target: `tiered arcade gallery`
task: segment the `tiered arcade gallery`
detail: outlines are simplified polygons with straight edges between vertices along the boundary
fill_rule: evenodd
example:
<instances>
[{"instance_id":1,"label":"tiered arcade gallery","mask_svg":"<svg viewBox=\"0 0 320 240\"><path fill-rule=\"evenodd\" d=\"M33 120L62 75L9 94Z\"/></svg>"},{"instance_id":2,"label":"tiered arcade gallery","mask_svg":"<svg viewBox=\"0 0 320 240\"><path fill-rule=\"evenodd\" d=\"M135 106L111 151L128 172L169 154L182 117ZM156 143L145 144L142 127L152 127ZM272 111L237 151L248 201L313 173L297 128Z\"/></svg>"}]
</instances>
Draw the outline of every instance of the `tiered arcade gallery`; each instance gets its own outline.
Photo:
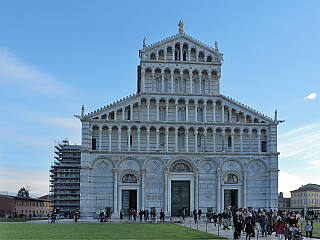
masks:
<instances>
[{"instance_id":1,"label":"tiered arcade gallery","mask_svg":"<svg viewBox=\"0 0 320 240\"><path fill-rule=\"evenodd\" d=\"M143 49L139 50L140 61L137 80L137 93L86 114L83 107L81 116L76 116L82 121L82 137L80 201L81 216L85 218L96 217L98 211L108 206L112 208L113 217L118 218L121 208L127 216L129 209L149 209L155 207L158 213L162 207L167 216L177 216L179 209L188 208L189 212L201 208L205 214L210 207L217 212L232 206L237 207L256 207L277 209L278 181L277 126L279 122L276 117L272 119L245 105L220 93L220 84L222 57L217 44L212 48L185 34L180 27L179 33L149 46L143 40Z\"/></svg>"}]
</instances>

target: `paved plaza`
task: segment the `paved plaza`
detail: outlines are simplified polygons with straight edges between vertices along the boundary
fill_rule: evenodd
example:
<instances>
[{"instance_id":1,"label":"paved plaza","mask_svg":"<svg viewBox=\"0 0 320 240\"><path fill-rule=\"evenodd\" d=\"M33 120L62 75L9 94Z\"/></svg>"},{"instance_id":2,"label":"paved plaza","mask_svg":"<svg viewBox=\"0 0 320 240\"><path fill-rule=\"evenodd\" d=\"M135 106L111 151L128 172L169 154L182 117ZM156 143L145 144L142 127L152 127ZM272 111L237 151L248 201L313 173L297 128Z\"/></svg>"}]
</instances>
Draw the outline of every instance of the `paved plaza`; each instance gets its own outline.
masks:
<instances>
[{"instance_id":1,"label":"paved plaza","mask_svg":"<svg viewBox=\"0 0 320 240\"><path fill-rule=\"evenodd\" d=\"M219 226L218 223L215 227L214 223L206 223L204 219L200 220L196 225L193 218L194 217L187 217L184 221L177 218L172 218L172 224L179 224L179 225L210 233L216 235L228 238L233 239L234 230L231 226L228 230L223 230L223 227ZM126 219L121 221L117 219L111 219L106 223L131 223L144 224L151 223L151 220L147 221L141 221L141 222L137 219L136 221L130 220L126 220ZM79 219L77 223L99 223L98 219ZM253 239L276 240L275 233L270 236L264 237L262 239L261 234L257 236L257 234ZM56 221L56 224L67 223L74 223L73 219L61 219ZM48 220L36 220L34 221L30 221L27 223L48 223ZM167 218L164 223L171 223L171 218ZM245 239L245 234L241 234L241 239ZM162 224L160 221L158 224ZM105 222L100 224L106 224Z\"/></svg>"}]
</instances>

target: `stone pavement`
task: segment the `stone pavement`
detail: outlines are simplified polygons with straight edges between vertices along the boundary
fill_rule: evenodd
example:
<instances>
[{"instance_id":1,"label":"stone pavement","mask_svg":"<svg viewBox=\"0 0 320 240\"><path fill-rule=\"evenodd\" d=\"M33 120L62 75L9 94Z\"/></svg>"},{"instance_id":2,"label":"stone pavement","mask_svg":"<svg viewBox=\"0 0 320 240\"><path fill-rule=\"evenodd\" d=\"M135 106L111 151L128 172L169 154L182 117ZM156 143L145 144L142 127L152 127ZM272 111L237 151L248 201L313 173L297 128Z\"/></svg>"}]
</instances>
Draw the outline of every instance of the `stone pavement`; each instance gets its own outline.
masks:
<instances>
[{"instance_id":1,"label":"stone pavement","mask_svg":"<svg viewBox=\"0 0 320 240\"><path fill-rule=\"evenodd\" d=\"M172 223L191 228L206 232L231 239L233 239L234 228L230 227L229 229L225 230L217 224L216 226L212 223L206 223L204 219L199 221L196 225L192 217L188 217L183 221L181 218L181 223L179 218L172 218ZM118 219L111 219L106 223L141 223L139 224L147 223L151 223L151 221L144 221L140 222L139 220L135 221L125 219L125 220L121 221ZM278 240L274 233L270 236L265 237L261 238L261 232L257 238L257 233L255 237L250 239L255 240ZM98 219L83 219L79 218L78 223L99 223ZM56 221L57 224L62 223L74 223L73 219L65 219L61 219ZM44 220L37 220L26 222L29 223L48 223L48 219ZM171 218L169 217L165 219L165 223L171 223ZM245 234L241 234L240 240L245 240L246 237ZM157 222L161 225L163 223Z\"/></svg>"}]
</instances>

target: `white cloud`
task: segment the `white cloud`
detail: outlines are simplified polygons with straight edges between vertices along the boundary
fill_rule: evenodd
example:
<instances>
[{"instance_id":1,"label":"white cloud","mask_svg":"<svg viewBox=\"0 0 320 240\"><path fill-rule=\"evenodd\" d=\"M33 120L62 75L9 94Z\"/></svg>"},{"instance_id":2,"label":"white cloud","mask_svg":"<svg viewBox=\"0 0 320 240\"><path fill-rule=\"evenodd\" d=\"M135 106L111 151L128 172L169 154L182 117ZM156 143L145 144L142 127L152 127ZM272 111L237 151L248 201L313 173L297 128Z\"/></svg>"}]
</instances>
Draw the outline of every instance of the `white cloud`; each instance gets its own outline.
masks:
<instances>
[{"instance_id":1,"label":"white cloud","mask_svg":"<svg viewBox=\"0 0 320 240\"><path fill-rule=\"evenodd\" d=\"M282 171L280 171L279 174L279 187L278 185L279 192L283 192L285 198L286 197L291 197L290 192L297 189L303 185L306 184L304 180L298 177Z\"/></svg>"},{"instance_id":2,"label":"white cloud","mask_svg":"<svg viewBox=\"0 0 320 240\"><path fill-rule=\"evenodd\" d=\"M35 67L29 66L22 61L14 54L7 49L3 48L0 48L0 84L10 86L24 91L24 93L39 93L44 95L49 96L65 95L69 91L67 87L62 83L58 81L48 74L47 74L36 69Z\"/></svg>"},{"instance_id":3,"label":"white cloud","mask_svg":"<svg viewBox=\"0 0 320 240\"><path fill-rule=\"evenodd\" d=\"M320 153L319 143L320 141L320 123L302 127L281 135L279 135L278 142L279 142L278 147L281 154L281 158L287 158L292 157L299 158L302 160L307 160L312 159L314 160L319 159Z\"/></svg>"},{"instance_id":4,"label":"white cloud","mask_svg":"<svg viewBox=\"0 0 320 240\"><path fill-rule=\"evenodd\" d=\"M304 98L305 100L309 99L310 100L315 100L317 96L317 94L315 93L311 93L311 94Z\"/></svg>"},{"instance_id":5,"label":"white cloud","mask_svg":"<svg viewBox=\"0 0 320 240\"><path fill-rule=\"evenodd\" d=\"M39 197L49 193L49 171L37 171L26 168L28 167L19 166L19 168L4 168L0 167L0 181L1 191L5 191L17 193L20 188L29 185L31 188L31 194Z\"/></svg>"}]
</instances>

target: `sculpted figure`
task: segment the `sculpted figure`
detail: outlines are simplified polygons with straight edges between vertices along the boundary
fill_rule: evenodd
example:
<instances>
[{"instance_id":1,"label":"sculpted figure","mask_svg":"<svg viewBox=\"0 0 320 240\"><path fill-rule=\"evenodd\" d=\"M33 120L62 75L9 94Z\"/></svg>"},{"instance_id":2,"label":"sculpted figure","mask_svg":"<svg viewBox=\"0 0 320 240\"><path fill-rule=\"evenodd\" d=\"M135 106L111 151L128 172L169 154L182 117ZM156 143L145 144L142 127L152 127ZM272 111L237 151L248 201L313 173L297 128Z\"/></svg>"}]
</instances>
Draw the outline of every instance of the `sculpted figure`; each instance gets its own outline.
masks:
<instances>
[{"instance_id":1,"label":"sculpted figure","mask_svg":"<svg viewBox=\"0 0 320 240\"><path fill-rule=\"evenodd\" d=\"M178 25L179 27L179 33L183 33L184 32L183 27L184 29L184 22L183 24L182 20L180 20Z\"/></svg>"}]
</instances>

